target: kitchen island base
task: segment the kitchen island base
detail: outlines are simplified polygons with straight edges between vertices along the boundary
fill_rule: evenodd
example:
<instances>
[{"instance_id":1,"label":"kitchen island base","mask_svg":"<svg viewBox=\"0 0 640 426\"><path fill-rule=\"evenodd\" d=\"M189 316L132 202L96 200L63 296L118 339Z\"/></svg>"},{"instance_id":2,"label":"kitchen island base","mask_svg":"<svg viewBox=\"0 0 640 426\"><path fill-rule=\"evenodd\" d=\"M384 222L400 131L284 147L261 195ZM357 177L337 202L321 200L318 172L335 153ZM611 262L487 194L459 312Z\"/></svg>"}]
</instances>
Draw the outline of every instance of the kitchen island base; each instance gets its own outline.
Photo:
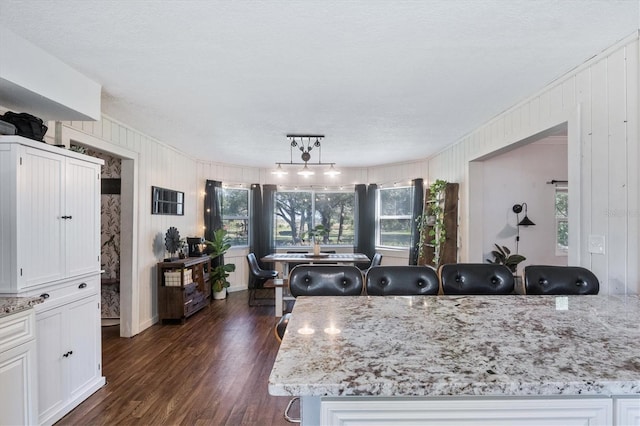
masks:
<instances>
[{"instance_id":1,"label":"kitchen island base","mask_svg":"<svg viewBox=\"0 0 640 426\"><path fill-rule=\"evenodd\" d=\"M512 425L543 426L547 425L580 426L610 425L617 426L640 426L640 398L592 397L542 397L538 398L472 397L396 398L372 397L317 397L305 396L301 398L302 425L352 425L375 424L414 425L460 425L487 426Z\"/></svg>"}]
</instances>

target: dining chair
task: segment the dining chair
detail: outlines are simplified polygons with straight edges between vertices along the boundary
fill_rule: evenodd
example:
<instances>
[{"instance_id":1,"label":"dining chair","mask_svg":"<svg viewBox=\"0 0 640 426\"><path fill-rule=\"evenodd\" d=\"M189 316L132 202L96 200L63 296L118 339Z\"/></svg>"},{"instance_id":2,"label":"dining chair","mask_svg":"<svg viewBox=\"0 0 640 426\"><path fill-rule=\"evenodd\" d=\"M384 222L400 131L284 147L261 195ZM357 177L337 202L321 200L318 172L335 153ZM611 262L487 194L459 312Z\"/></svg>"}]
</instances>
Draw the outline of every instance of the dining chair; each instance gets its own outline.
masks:
<instances>
[{"instance_id":1,"label":"dining chair","mask_svg":"<svg viewBox=\"0 0 640 426\"><path fill-rule=\"evenodd\" d=\"M439 290L439 280L436 271L432 268L428 266L405 266L376 266L369 269L366 274L366 291L367 295L377 296L398 295L437 295Z\"/></svg>"},{"instance_id":2,"label":"dining chair","mask_svg":"<svg viewBox=\"0 0 640 426\"><path fill-rule=\"evenodd\" d=\"M309 296L353 296L361 294L363 287L363 278L362 273L357 267L350 265L299 265L292 269L289 275L289 288L292 296L297 297L302 295Z\"/></svg>"},{"instance_id":3,"label":"dining chair","mask_svg":"<svg viewBox=\"0 0 640 426\"><path fill-rule=\"evenodd\" d=\"M528 265L524 268L525 288L526 294L537 295L577 295L598 294L599 290L599 282L596 276L589 270L583 267L571 266Z\"/></svg>"},{"instance_id":4,"label":"dining chair","mask_svg":"<svg viewBox=\"0 0 640 426\"><path fill-rule=\"evenodd\" d=\"M446 264L440 267L440 278L444 295L501 295L512 294L514 291L514 278L512 272L504 265L499 264L462 263Z\"/></svg>"},{"instance_id":5,"label":"dining chair","mask_svg":"<svg viewBox=\"0 0 640 426\"><path fill-rule=\"evenodd\" d=\"M249 283L249 305L252 306L261 305L261 303L256 303L255 290L264 288L265 282L278 276L278 272L275 270L261 269L254 252L249 252L246 257L248 262L250 272ZM269 303L271 303L272 298L269 298Z\"/></svg>"}]
</instances>

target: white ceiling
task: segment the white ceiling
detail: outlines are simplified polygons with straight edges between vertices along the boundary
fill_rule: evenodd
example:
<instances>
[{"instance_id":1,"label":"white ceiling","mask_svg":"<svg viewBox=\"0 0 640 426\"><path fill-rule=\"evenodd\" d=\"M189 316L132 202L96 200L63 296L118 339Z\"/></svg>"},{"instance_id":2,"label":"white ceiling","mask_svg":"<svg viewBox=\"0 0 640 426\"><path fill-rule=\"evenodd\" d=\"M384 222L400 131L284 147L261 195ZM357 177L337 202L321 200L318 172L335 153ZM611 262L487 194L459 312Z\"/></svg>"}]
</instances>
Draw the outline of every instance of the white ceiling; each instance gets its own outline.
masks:
<instances>
[{"instance_id":1,"label":"white ceiling","mask_svg":"<svg viewBox=\"0 0 640 426\"><path fill-rule=\"evenodd\" d=\"M103 85L102 110L108 115L193 156L238 165L273 167L273 162L290 160L287 133L325 133L321 160L343 166L367 166L424 158L438 151L640 27L639 0L611 1L579 0L443 0L404 1L358 0L256 1L158 0L1 0L0 23Z\"/></svg>"}]
</instances>

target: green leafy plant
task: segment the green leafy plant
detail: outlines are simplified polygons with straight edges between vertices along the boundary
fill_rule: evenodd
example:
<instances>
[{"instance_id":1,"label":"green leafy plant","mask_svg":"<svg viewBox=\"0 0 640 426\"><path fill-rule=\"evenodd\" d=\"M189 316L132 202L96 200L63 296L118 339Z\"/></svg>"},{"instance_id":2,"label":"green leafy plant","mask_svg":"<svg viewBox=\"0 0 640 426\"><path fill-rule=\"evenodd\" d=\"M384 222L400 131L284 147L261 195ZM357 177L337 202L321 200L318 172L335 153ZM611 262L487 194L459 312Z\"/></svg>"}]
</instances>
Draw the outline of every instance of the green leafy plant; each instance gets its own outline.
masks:
<instances>
[{"instance_id":1,"label":"green leafy plant","mask_svg":"<svg viewBox=\"0 0 640 426\"><path fill-rule=\"evenodd\" d=\"M433 263L437 265L439 260L440 245L446 241L446 231L444 227L444 211L441 202L445 188L448 182L444 180L438 179L429 186L428 193L428 197L426 201L426 210L416 219L420 236L419 241L418 254L421 258L424 254L424 248L427 243L434 247L434 256Z\"/></svg>"},{"instance_id":2,"label":"green leafy plant","mask_svg":"<svg viewBox=\"0 0 640 426\"><path fill-rule=\"evenodd\" d=\"M212 259L212 266L209 277L213 292L219 292L231 285L227 278L229 277L230 273L235 271L237 265L230 263L224 265L223 256L231 247L231 241L225 229L215 230L211 241L204 241L207 246L207 251Z\"/></svg>"},{"instance_id":3,"label":"green leafy plant","mask_svg":"<svg viewBox=\"0 0 640 426\"><path fill-rule=\"evenodd\" d=\"M505 246L499 246L498 244L494 244L497 249L490 252L494 256L494 260L486 259L487 263L498 264L502 264L508 267L514 274L517 270L517 265L527 258L523 256L518 254L512 254L509 248Z\"/></svg>"},{"instance_id":4,"label":"green leafy plant","mask_svg":"<svg viewBox=\"0 0 640 426\"><path fill-rule=\"evenodd\" d=\"M314 242L319 243L320 243L320 240L329 235L329 231L326 227L321 224L320 224L318 225L317 225L312 229L306 232L305 235L310 238L313 238Z\"/></svg>"}]
</instances>

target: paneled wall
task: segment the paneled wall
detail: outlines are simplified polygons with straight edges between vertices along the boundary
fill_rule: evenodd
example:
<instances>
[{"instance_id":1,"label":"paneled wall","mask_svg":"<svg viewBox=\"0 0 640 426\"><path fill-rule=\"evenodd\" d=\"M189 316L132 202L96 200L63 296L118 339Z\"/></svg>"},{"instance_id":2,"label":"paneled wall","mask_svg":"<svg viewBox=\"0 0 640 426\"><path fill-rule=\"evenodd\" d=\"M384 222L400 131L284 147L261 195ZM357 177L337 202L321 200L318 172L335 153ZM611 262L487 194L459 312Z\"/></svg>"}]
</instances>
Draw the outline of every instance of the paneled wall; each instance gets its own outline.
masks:
<instances>
[{"instance_id":1,"label":"paneled wall","mask_svg":"<svg viewBox=\"0 0 640 426\"><path fill-rule=\"evenodd\" d=\"M574 225L570 243L574 252L569 261L592 269L602 282L601 292L605 294L640 293L640 278L638 272L640 231L639 191L638 110L639 51L638 34L634 34L555 81L538 93L509 109L462 139L452 146L429 159L429 180L440 178L461 183L461 246L462 260L478 260L481 253L469 249L475 234L469 228L469 203L473 198L468 189L469 162L566 122L568 126L569 154L569 188L575 208L570 208L570 225ZM589 236L605 236L605 254L589 253Z\"/></svg>"}]
</instances>

